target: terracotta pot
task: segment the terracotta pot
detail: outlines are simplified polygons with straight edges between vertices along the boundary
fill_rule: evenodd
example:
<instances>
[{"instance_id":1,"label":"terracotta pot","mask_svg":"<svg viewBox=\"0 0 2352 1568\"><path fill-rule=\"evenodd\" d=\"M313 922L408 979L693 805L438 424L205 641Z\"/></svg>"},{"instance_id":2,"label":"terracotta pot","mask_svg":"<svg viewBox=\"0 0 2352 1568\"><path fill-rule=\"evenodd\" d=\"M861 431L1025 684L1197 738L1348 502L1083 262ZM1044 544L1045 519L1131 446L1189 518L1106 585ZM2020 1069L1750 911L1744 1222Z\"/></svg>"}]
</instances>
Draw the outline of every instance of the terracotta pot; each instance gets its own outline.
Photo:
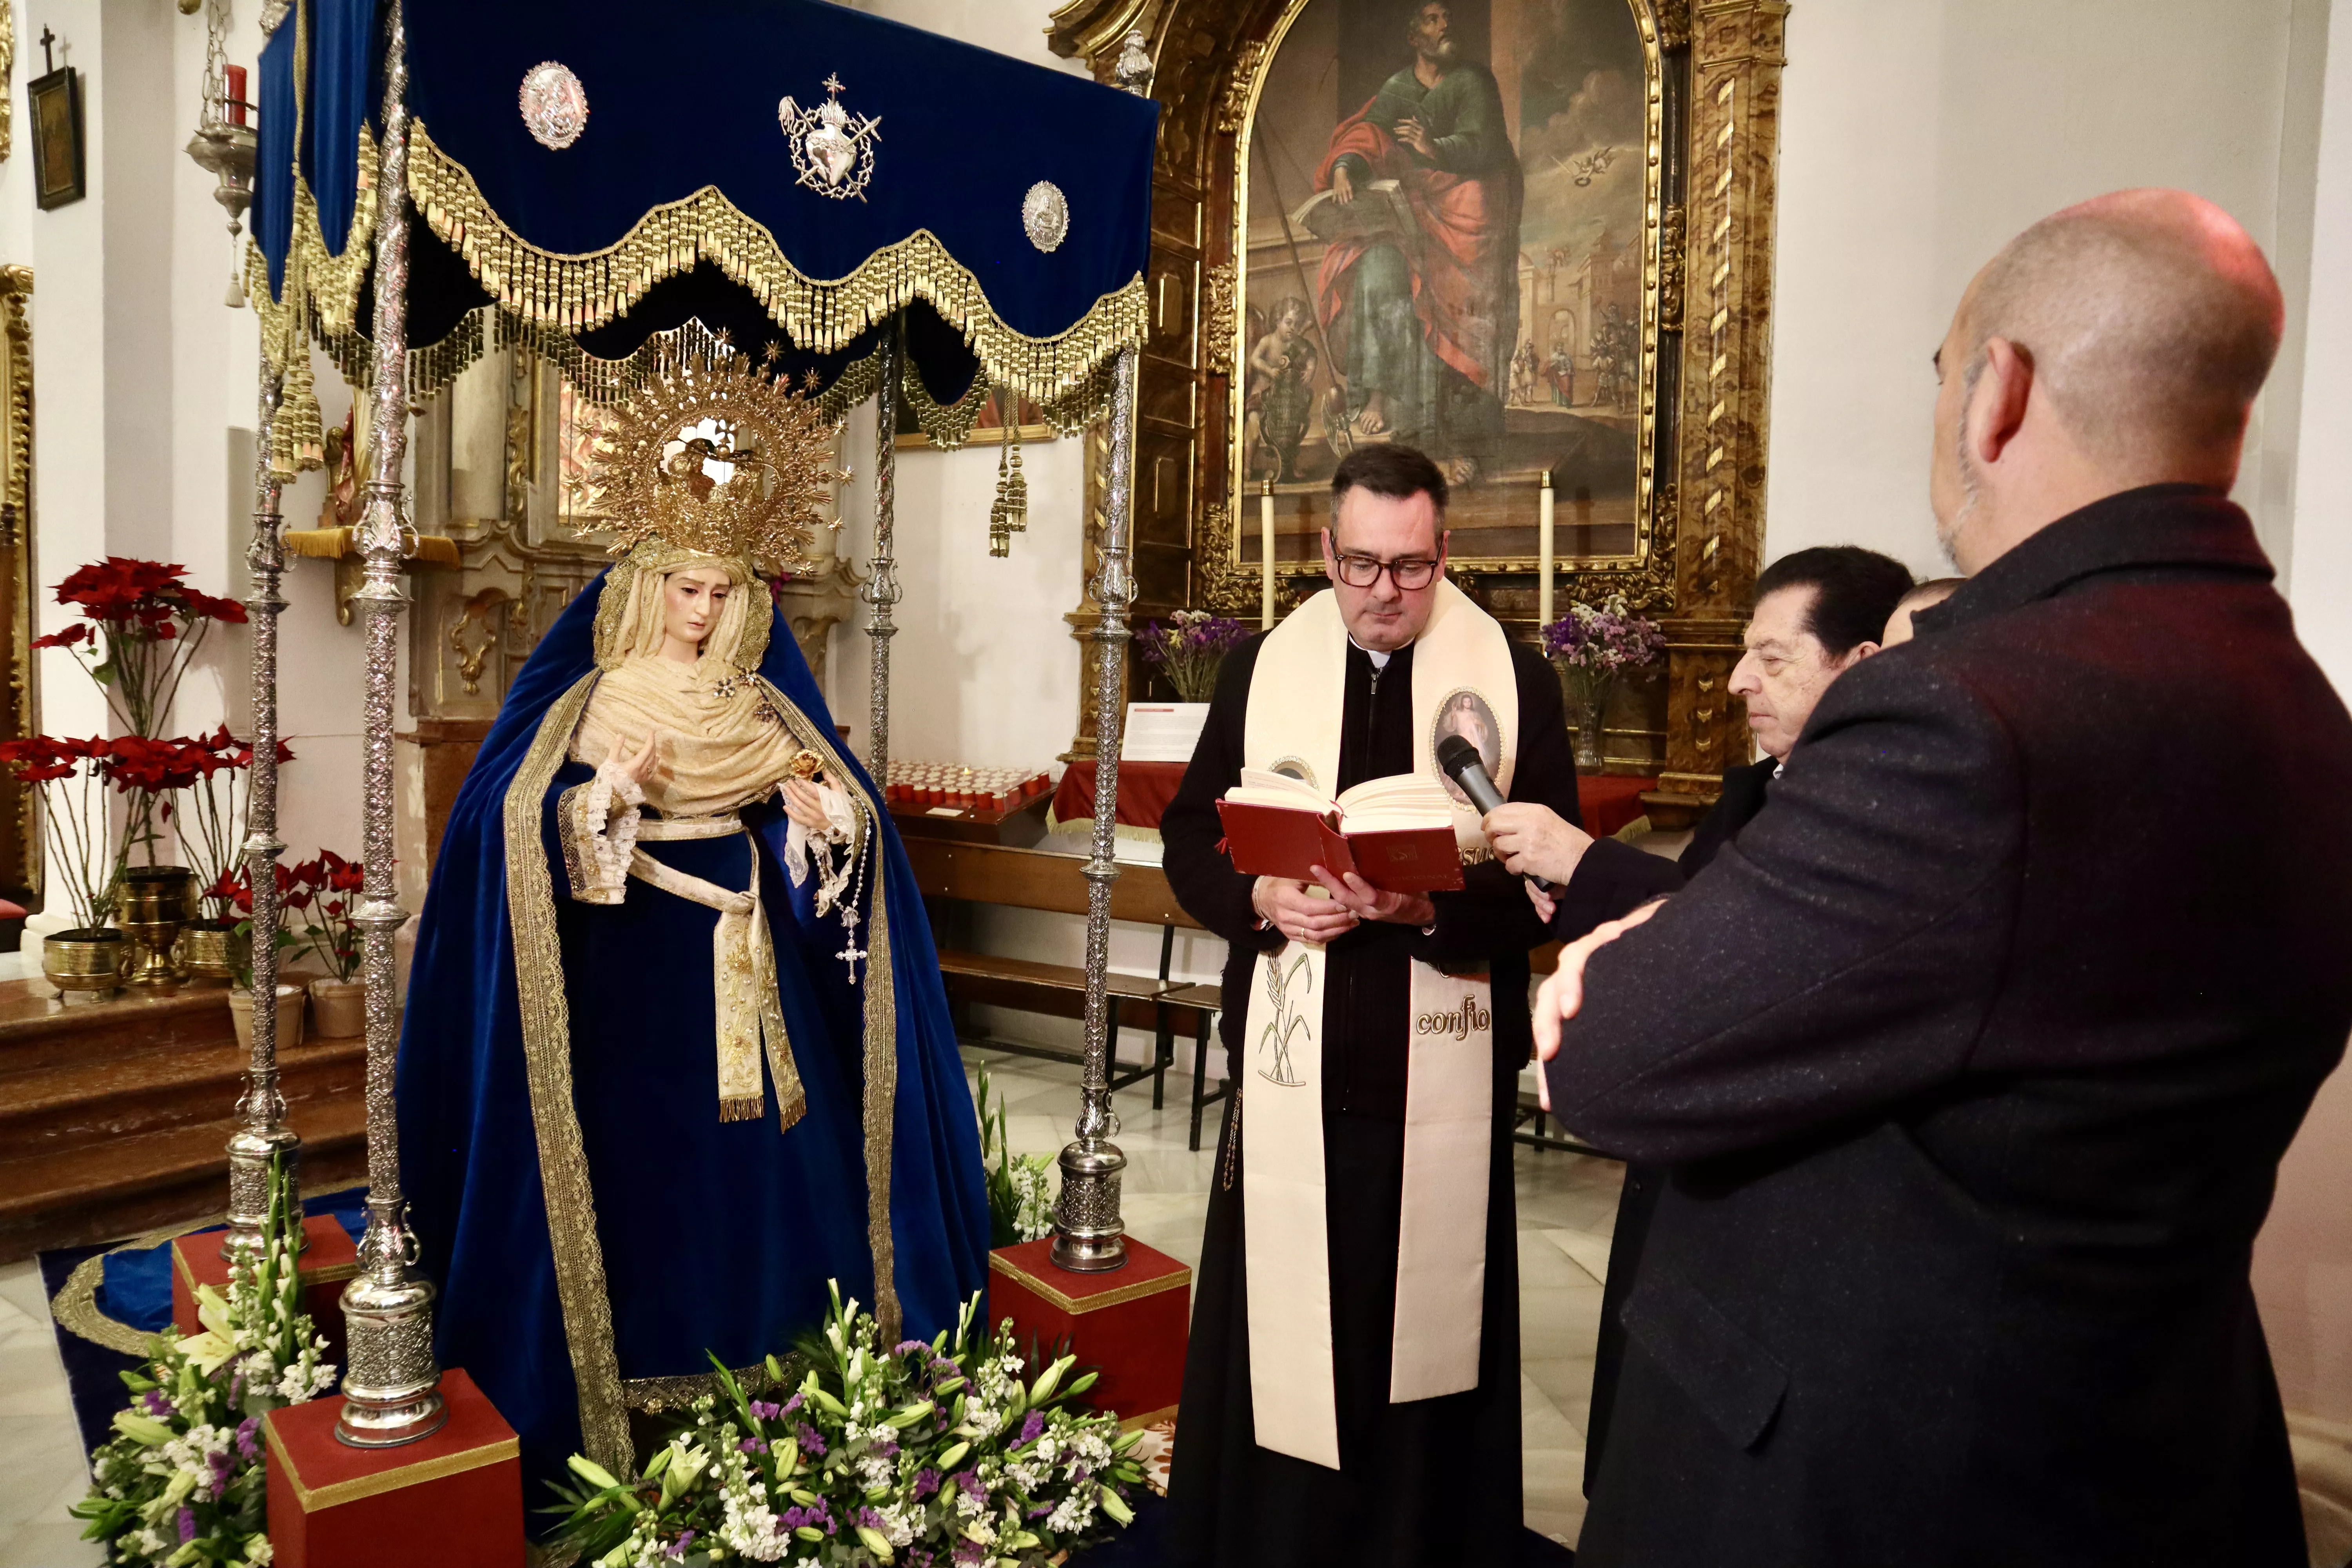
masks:
<instances>
[{"instance_id":1,"label":"terracotta pot","mask_svg":"<svg viewBox=\"0 0 2352 1568\"><path fill-rule=\"evenodd\" d=\"M121 987L129 955L129 942L121 931L109 928L83 928L49 933L43 942L40 956L44 976L62 992L110 992Z\"/></svg>"},{"instance_id":2,"label":"terracotta pot","mask_svg":"<svg viewBox=\"0 0 2352 1568\"><path fill-rule=\"evenodd\" d=\"M179 956L187 973L191 978L234 979L238 971L251 966L251 933L238 933L236 921L207 919L192 922L183 929Z\"/></svg>"},{"instance_id":3,"label":"terracotta pot","mask_svg":"<svg viewBox=\"0 0 2352 1568\"><path fill-rule=\"evenodd\" d=\"M301 1045L303 1038L303 988L289 984L277 986L277 1046L280 1048ZM252 1013L254 998L250 990L231 990L227 994L238 1044L249 1051L252 1045Z\"/></svg>"},{"instance_id":4,"label":"terracotta pot","mask_svg":"<svg viewBox=\"0 0 2352 1568\"><path fill-rule=\"evenodd\" d=\"M363 1035L366 1026L364 984L359 980L345 981L321 978L310 981L309 988L316 1030L322 1038L346 1038Z\"/></svg>"}]
</instances>

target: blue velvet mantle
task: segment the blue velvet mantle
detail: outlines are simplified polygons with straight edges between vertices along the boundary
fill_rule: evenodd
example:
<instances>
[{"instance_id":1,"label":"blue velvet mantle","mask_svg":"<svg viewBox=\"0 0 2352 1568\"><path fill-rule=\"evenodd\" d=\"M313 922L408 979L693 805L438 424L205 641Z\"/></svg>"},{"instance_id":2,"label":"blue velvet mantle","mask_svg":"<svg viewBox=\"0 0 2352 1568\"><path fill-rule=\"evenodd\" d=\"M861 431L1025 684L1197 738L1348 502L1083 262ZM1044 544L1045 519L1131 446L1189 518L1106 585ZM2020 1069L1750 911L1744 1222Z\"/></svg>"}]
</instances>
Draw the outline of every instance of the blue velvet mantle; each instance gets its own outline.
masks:
<instances>
[{"instance_id":1,"label":"blue velvet mantle","mask_svg":"<svg viewBox=\"0 0 2352 1568\"><path fill-rule=\"evenodd\" d=\"M570 995L574 1104L583 1131L624 1380L707 1371L706 1348L741 1367L822 1320L828 1278L862 1300L874 1300L861 1123L863 984L847 982L838 920L812 916L807 888L792 891L780 872L783 822L771 811L755 837L650 846L684 869L739 886L751 852L761 856L784 1013L809 1100L805 1118L780 1132L772 1103L758 1121L717 1121L708 911L635 883L622 909L586 907L568 899L551 811L543 811ZM581 1426L526 1078L508 898L502 802L552 701L589 671L601 578L567 608L520 672L455 803L421 918L396 1078L403 1167L429 1276L440 1285L436 1347L444 1365L466 1367L520 1436L530 1503L581 1444ZM976 1126L919 891L887 812L880 813L878 867L887 882L897 1028L897 1087L889 1169L896 1283L908 1334L928 1338L954 1323L960 1302L985 1285L990 1229ZM832 721L788 629L778 616L761 673L820 727ZM587 774L568 763L548 799ZM871 780L847 757L855 787L873 796Z\"/></svg>"}]
</instances>

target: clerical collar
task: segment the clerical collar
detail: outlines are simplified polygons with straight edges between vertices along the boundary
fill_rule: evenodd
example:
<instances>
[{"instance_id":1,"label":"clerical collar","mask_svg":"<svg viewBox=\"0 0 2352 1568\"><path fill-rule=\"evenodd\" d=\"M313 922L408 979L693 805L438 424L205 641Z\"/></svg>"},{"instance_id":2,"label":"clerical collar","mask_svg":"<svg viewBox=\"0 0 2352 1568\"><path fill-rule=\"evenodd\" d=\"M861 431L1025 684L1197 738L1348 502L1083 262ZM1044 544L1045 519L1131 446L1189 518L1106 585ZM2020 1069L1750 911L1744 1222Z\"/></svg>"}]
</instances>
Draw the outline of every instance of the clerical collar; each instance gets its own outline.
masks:
<instances>
[{"instance_id":1,"label":"clerical collar","mask_svg":"<svg viewBox=\"0 0 2352 1568\"><path fill-rule=\"evenodd\" d=\"M1349 634L1349 638L1350 645L1366 655L1376 670L1384 670L1393 655L1393 651L1384 652L1366 648Z\"/></svg>"}]
</instances>

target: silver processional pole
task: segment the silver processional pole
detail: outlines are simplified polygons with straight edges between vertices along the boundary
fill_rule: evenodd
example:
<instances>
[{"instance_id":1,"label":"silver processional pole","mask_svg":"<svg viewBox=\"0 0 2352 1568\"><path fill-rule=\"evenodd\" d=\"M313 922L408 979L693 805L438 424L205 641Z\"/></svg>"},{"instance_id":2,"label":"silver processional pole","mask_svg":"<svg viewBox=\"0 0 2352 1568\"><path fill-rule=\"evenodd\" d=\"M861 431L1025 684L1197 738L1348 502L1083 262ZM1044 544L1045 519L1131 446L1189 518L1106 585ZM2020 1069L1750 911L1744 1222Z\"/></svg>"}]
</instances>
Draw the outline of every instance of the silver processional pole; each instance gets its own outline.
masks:
<instances>
[{"instance_id":1,"label":"silver processional pole","mask_svg":"<svg viewBox=\"0 0 2352 1568\"><path fill-rule=\"evenodd\" d=\"M400 0L392 0L382 123L373 353L373 465L358 540L365 559L365 584L355 596L364 609L366 645L363 830L364 881L355 921L362 927L366 1020L367 1227L360 1247L360 1272L341 1296L350 1352L337 1437L356 1447L391 1447L427 1436L447 1420L432 1346L432 1286L409 1273L414 1246L401 1187L394 1087L399 1026L394 968L394 936L404 919L394 880L393 713L399 615L407 599L398 581L403 553L402 491L407 412L405 303L409 212L405 186L407 136L405 38Z\"/></svg>"},{"instance_id":2,"label":"silver processional pole","mask_svg":"<svg viewBox=\"0 0 2352 1568\"><path fill-rule=\"evenodd\" d=\"M896 634L892 607L903 597L895 565L895 447L903 353L897 316L883 323L880 350L881 374L877 401L876 475L876 511L869 581L858 591L870 608L866 627L870 641L869 742L867 766L877 792L887 795L889 740L890 640Z\"/></svg>"},{"instance_id":3,"label":"silver processional pole","mask_svg":"<svg viewBox=\"0 0 2352 1568\"><path fill-rule=\"evenodd\" d=\"M1107 984L1113 884L1119 873L1115 858L1118 763L1122 733L1121 691L1129 636L1127 613L1136 593L1129 569L1139 357L1133 347L1119 350L1114 367L1105 516L1093 592L1100 614L1091 636L1096 657L1096 800L1090 858L1083 872L1088 885L1085 1044L1081 1107L1073 1141L1060 1154L1061 1188L1055 1207L1053 1262L1073 1272L1108 1272L1129 1261L1118 1201L1126 1157L1113 1142L1119 1126L1112 1109L1108 1077L1118 1021ZM1128 34L1115 73L1119 87L1141 96L1148 91L1152 69L1139 30Z\"/></svg>"},{"instance_id":4,"label":"silver processional pole","mask_svg":"<svg viewBox=\"0 0 2352 1568\"><path fill-rule=\"evenodd\" d=\"M279 1088L277 1052L278 932L282 913L274 873L284 845L277 837L278 744L277 656L283 555L279 480L272 467L273 431L282 395L282 376L271 371L265 353L261 363L255 506L249 551L251 649L252 758L247 796L247 833L241 848L253 894L251 961L254 998L247 1089L240 1104L245 1124L228 1141L230 1196L223 1256L261 1245L269 1210L269 1169L274 1154L286 1157L289 1210L299 1214L299 1186L293 1174L300 1141L287 1121L287 1106Z\"/></svg>"}]
</instances>

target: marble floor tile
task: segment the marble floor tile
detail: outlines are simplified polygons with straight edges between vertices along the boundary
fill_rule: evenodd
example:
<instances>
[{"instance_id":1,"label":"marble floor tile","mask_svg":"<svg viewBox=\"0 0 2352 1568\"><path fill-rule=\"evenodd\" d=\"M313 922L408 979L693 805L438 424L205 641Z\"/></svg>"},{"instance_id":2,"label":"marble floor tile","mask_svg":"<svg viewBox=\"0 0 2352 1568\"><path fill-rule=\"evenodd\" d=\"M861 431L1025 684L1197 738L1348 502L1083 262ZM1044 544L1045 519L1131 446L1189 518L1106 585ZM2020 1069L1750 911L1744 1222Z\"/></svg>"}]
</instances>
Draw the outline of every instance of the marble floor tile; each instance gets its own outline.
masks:
<instances>
[{"instance_id":1,"label":"marble floor tile","mask_svg":"<svg viewBox=\"0 0 2352 1568\"><path fill-rule=\"evenodd\" d=\"M1565 1230L1549 1230L1541 1233L1545 1240L1555 1246L1597 1282L1606 1284L1611 1243L1611 1237L1595 1236L1586 1232Z\"/></svg>"},{"instance_id":2,"label":"marble floor tile","mask_svg":"<svg viewBox=\"0 0 2352 1568\"><path fill-rule=\"evenodd\" d=\"M36 1259L26 1259L0 1267L0 1302L13 1307L35 1322L46 1324L48 1321L47 1296L43 1287Z\"/></svg>"}]
</instances>

